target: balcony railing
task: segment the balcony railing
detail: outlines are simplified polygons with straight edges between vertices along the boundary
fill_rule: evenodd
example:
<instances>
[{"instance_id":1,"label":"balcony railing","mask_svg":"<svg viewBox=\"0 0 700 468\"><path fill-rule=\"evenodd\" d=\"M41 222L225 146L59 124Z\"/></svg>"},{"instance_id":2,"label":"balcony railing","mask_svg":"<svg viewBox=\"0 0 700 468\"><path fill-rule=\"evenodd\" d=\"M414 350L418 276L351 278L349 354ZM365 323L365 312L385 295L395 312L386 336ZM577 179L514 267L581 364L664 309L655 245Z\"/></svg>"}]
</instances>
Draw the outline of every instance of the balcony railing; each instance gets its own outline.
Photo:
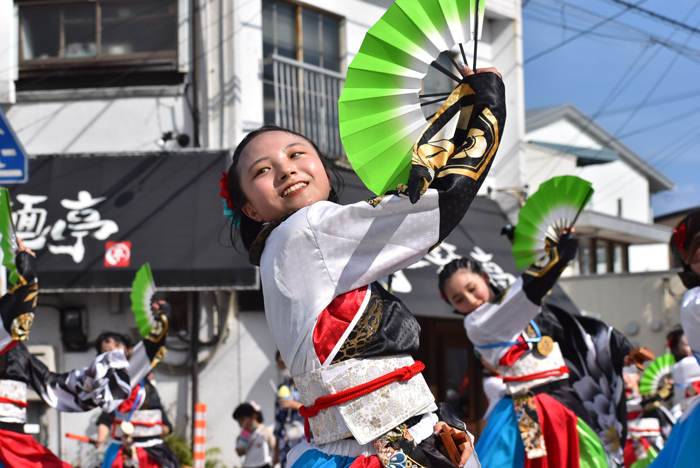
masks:
<instances>
[{"instance_id":1,"label":"balcony railing","mask_svg":"<svg viewBox=\"0 0 700 468\"><path fill-rule=\"evenodd\" d=\"M331 157L338 157L344 155L339 133L338 116L338 100L344 84L345 78L343 74L273 54L264 64L272 64L275 111L275 124L303 134L315 142L321 151Z\"/></svg>"}]
</instances>

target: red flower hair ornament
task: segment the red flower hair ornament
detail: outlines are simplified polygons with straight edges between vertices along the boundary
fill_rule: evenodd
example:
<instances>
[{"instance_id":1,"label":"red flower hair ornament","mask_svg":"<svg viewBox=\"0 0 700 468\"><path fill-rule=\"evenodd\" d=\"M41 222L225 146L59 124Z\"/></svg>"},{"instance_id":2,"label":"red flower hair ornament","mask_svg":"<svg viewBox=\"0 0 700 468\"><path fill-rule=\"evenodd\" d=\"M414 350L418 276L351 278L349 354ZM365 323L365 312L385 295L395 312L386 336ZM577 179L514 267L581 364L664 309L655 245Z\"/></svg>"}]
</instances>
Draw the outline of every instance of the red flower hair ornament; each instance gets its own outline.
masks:
<instances>
[{"instance_id":1,"label":"red flower hair ornament","mask_svg":"<svg viewBox=\"0 0 700 468\"><path fill-rule=\"evenodd\" d=\"M671 239L672 249L674 255L679 261L683 261L682 256L681 258L680 250L683 249L687 238L687 228L685 223L675 229Z\"/></svg>"},{"instance_id":2,"label":"red flower hair ornament","mask_svg":"<svg viewBox=\"0 0 700 468\"><path fill-rule=\"evenodd\" d=\"M228 189L228 172L222 172L223 177L219 179L221 191L219 195L223 199L224 211L224 215L233 221L235 215L234 210L235 208L230 196Z\"/></svg>"}]
</instances>

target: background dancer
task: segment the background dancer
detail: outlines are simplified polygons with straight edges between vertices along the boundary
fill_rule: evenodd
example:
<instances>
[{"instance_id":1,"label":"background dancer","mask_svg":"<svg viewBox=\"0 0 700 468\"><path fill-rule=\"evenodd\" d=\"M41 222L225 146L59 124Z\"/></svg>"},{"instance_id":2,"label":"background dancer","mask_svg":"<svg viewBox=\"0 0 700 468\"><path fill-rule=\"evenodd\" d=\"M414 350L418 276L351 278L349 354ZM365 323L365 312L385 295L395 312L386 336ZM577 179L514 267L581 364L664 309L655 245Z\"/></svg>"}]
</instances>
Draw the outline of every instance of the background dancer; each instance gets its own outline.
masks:
<instances>
[{"instance_id":1,"label":"background dancer","mask_svg":"<svg viewBox=\"0 0 700 468\"><path fill-rule=\"evenodd\" d=\"M571 233L561 235L560 244L550 244L549 257L538 265L533 265L504 292L497 290L479 264L466 258L454 260L443 268L439 276L439 286L442 296L458 312L466 315L464 325L470 340L489 364L499 370L507 389L508 398L501 400L492 413L488 423L477 444L477 450L484 466L520 467L542 466L579 468L582 458L601 468L607 466L604 449L590 428L590 419L582 403L568 383L568 371L558 344L543 334L533 320L541 311L541 302L576 253L579 242Z\"/></svg>"},{"instance_id":2,"label":"background dancer","mask_svg":"<svg viewBox=\"0 0 700 468\"><path fill-rule=\"evenodd\" d=\"M38 359L32 355L21 341L27 340L33 321L38 295L38 286L35 255L18 240L19 250L15 259L19 276L17 284L0 299L0 314L3 318L0 333L0 387L5 400L0 405L0 467L69 467L24 431L26 415L28 387L34 390L45 403L61 411L80 412L100 407L111 410L128 397L131 391L130 382L132 376L138 376L149 370L156 351L164 344L164 336L145 347L153 353L144 352L144 345L140 344L140 352L145 359L140 359L131 367L122 351L100 354L89 367L61 374L53 373Z\"/></svg>"},{"instance_id":3,"label":"background dancer","mask_svg":"<svg viewBox=\"0 0 700 468\"><path fill-rule=\"evenodd\" d=\"M681 307L681 324L691 350L693 357L685 357L674 366L673 375L675 388L674 393L676 400L681 399L685 407L664 448L650 467L659 468L696 466L698 462L700 433L700 410L697 409L700 402L698 395L700 388L700 369L692 359L700 357L700 209L694 209L677 225L670 242L670 247L673 254L681 261L682 271L679 275L684 285L688 290L684 296Z\"/></svg>"},{"instance_id":4,"label":"background dancer","mask_svg":"<svg viewBox=\"0 0 700 468\"><path fill-rule=\"evenodd\" d=\"M135 450L140 468L152 467L179 468L180 464L176 456L162 438L172 432L172 426L163 407L158 393L151 380L153 375L151 371L132 391L130 397L119 406L116 411L109 413L103 412L97 420L98 432L96 447L102 446L111 432L113 440L104 457L102 467L121 467L124 453L123 445L125 434L122 427L122 421L128 421L132 426L133 432L128 434L130 447ZM123 350L128 359L132 352L131 341L127 336L112 332L104 332L95 340L95 349L99 354L118 349ZM170 315L170 305L163 300L152 304L153 308L162 311L165 315Z\"/></svg>"},{"instance_id":5,"label":"background dancer","mask_svg":"<svg viewBox=\"0 0 700 468\"><path fill-rule=\"evenodd\" d=\"M275 455L273 458L273 466L280 462L281 468L286 468L287 455L289 451L303 440L304 436L304 420L298 410L302 406L300 394L278 350L276 351L276 358L278 369L283 374L283 380L279 386L277 392L277 398L275 402L275 425L274 432L277 442L275 448Z\"/></svg>"},{"instance_id":6,"label":"background dancer","mask_svg":"<svg viewBox=\"0 0 700 468\"><path fill-rule=\"evenodd\" d=\"M400 192L347 206L337 205L328 170L315 144L300 135L279 129L263 128L249 134L237 147L229 173L221 181L228 210L233 210L234 240L239 236L250 255L251 263L260 265L268 325L306 405L299 410L312 429L316 444L302 443L290 452L288 462L293 467L366 465L446 467L478 463L464 434L454 434L462 449L461 458L451 461L438 451L434 431L450 433L449 425L464 430L464 426L444 405L439 412L420 372L422 365L408 357L418 349L420 327L404 304L381 287L376 281L417 261L450 233L463 217L490 168L505 124L504 86L495 69L480 70L475 74L465 67L461 70L465 77L428 126L414 148L413 163L407 186L399 186ZM318 399L338 384L353 398L346 407L330 408L336 401ZM354 390L364 385L378 393L363 395ZM383 408L374 398L375 394L385 395ZM402 383L387 387L382 384L400 379ZM340 426L334 414L342 414L347 409Z\"/></svg>"},{"instance_id":7,"label":"background dancer","mask_svg":"<svg viewBox=\"0 0 700 468\"><path fill-rule=\"evenodd\" d=\"M596 434L595 405L584 405L581 397L570 383L572 374L590 377L585 371L574 366L570 358L585 362L586 349L583 326L562 310L541 308L542 300L555 284L562 271L575 256L579 244L572 232L561 234L559 244L550 240L546 257L530 267L505 292L493 285L478 263L465 258L454 260L443 268L439 276L439 287L442 297L458 312L466 315L464 322L468 336L484 359L499 370L508 388L509 397L501 400L494 410L476 448L486 466L565 466L575 468L579 466L607 466L605 450ZM622 418L615 410L613 380L610 388L602 388L595 396L605 399L610 449L618 454L621 462L626 417L623 399ZM606 339L611 344L606 354L600 351L598 358L621 371L625 357L633 348L622 335L616 332ZM577 342L581 344L582 352L573 348ZM620 377L618 394L622 394L622 381ZM619 362L611 362L614 355ZM614 379L611 373L605 377Z\"/></svg>"}]
</instances>

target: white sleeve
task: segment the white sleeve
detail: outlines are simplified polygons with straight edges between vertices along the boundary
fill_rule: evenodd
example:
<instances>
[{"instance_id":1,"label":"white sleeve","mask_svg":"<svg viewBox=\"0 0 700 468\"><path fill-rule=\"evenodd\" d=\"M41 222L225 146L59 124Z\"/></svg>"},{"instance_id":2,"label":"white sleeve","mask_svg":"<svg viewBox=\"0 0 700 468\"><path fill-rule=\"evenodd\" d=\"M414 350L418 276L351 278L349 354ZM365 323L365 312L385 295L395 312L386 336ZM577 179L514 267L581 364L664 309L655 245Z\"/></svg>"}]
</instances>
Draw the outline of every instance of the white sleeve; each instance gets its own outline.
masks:
<instances>
[{"instance_id":1,"label":"white sleeve","mask_svg":"<svg viewBox=\"0 0 700 468\"><path fill-rule=\"evenodd\" d=\"M489 364L497 366L500 359L511 346L488 348L479 348L479 346L485 346L516 341L531 320L540 313L541 307L532 303L526 296L522 288L523 280L520 276L510 287L499 303L486 303L465 317L464 324L468 336L479 352Z\"/></svg>"},{"instance_id":2,"label":"white sleeve","mask_svg":"<svg viewBox=\"0 0 700 468\"><path fill-rule=\"evenodd\" d=\"M684 296L681 308L681 323L688 342L695 356L700 360L700 286L687 291Z\"/></svg>"},{"instance_id":3,"label":"white sleeve","mask_svg":"<svg viewBox=\"0 0 700 468\"><path fill-rule=\"evenodd\" d=\"M416 204L412 204L408 199L397 195L386 196L374 207L365 201L345 206L329 203L316 203L307 213L308 221L329 276L336 288L336 295L361 287L406 267L418 261L439 241L440 219L437 190L429 189Z\"/></svg>"}]
</instances>

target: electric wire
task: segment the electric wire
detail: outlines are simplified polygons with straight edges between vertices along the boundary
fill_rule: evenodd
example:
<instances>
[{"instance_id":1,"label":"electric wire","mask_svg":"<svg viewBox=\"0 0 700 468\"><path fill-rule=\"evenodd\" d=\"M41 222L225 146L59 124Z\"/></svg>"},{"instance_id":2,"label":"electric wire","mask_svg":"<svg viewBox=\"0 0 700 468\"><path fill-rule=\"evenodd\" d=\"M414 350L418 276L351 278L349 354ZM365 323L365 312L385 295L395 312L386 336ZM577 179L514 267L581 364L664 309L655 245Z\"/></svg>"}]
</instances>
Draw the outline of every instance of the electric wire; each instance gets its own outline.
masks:
<instances>
[{"instance_id":1,"label":"electric wire","mask_svg":"<svg viewBox=\"0 0 700 468\"><path fill-rule=\"evenodd\" d=\"M523 63L527 64L550 53L555 51L564 46L594 31L600 27L621 16L631 10L631 6L613 15L602 20L591 27L564 40L555 45L548 48L525 59ZM636 4L639 5L649 0L642 0Z\"/></svg>"}]
</instances>

